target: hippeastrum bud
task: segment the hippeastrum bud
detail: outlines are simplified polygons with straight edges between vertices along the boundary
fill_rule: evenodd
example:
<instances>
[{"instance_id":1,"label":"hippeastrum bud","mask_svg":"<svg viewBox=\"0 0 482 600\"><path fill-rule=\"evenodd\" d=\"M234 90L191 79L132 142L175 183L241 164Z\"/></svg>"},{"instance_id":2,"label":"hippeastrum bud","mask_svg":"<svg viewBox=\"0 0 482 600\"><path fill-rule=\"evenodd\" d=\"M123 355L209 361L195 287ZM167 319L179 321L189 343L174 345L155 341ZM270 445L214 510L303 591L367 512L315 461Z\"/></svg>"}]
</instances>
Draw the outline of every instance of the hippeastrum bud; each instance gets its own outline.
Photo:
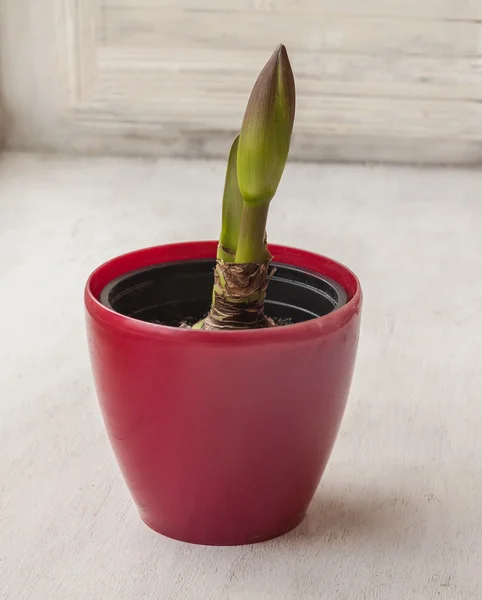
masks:
<instances>
[{"instance_id":1,"label":"hippeastrum bud","mask_svg":"<svg viewBox=\"0 0 482 600\"><path fill-rule=\"evenodd\" d=\"M275 51L261 72L252 90L245 113L240 133L237 160L237 170L239 187L245 201L249 203L268 203L275 194L282 176L288 156L295 114L295 83L286 48L281 44Z\"/></svg>"}]
</instances>

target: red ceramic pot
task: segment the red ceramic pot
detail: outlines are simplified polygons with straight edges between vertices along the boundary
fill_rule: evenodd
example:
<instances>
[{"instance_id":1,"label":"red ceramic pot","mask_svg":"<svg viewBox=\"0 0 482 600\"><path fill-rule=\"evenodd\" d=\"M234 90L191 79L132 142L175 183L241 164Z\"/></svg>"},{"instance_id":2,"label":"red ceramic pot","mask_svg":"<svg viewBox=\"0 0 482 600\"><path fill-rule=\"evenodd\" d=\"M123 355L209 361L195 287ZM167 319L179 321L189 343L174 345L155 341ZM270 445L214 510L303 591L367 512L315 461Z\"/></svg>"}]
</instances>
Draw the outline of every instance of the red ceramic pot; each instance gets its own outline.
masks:
<instances>
[{"instance_id":1,"label":"red ceramic pot","mask_svg":"<svg viewBox=\"0 0 482 600\"><path fill-rule=\"evenodd\" d=\"M154 530L177 540L210 545L237 545L267 540L289 531L302 521L329 459L347 402L358 343L362 294L358 280L349 269L321 255L281 246L269 246L275 261L297 272L324 276L346 291L346 302L326 315L277 328L247 331L207 332L163 326L117 312L100 301L103 290L118 278L153 265L185 264L194 260L214 260L217 242L193 242L154 247L119 256L99 267L89 278L85 291L88 340L96 388L108 435L128 487L144 522ZM184 285L180 276L175 284ZM163 287L169 292L171 281Z\"/></svg>"}]
</instances>

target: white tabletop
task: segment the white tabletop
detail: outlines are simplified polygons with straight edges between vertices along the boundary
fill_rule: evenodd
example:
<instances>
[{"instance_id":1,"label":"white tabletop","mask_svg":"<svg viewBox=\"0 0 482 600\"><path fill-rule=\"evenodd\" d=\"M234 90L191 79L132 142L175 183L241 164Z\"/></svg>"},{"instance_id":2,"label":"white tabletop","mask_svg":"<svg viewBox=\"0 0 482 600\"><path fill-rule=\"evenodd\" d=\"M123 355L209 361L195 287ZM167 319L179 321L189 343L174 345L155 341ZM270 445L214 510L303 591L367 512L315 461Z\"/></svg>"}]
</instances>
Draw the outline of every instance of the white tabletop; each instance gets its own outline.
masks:
<instances>
[{"instance_id":1,"label":"white tabletop","mask_svg":"<svg viewBox=\"0 0 482 600\"><path fill-rule=\"evenodd\" d=\"M171 541L150 531L139 520L110 450L94 395L84 331L82 293L86 276L99 263L121 252L163 242L217 237L224 170L223 163L111 159L75 159L9 155L0 161L0 254L2 258L0 312L0 598L11 600L271 599L384 600L481 600L482 588L482 172L351 166L289 166L271 210L268 233L271 240L328 254L352 267L361 278L365 301L359 356L348 408L332 458L306 521L294 533L258 546L231 548L197 547Z\"/></svg>"}]
</instances>

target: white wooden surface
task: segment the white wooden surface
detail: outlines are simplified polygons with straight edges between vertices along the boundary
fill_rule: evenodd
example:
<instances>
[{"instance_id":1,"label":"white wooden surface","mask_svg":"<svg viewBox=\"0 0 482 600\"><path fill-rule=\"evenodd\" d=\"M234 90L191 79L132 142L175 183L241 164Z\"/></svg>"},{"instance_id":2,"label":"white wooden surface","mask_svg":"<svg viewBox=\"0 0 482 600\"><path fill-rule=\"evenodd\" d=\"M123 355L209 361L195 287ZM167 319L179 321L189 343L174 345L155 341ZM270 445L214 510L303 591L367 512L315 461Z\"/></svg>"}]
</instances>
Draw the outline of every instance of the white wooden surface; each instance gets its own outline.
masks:
<instances>
[{"instance_id":1,"label":"white wooden surface","mask_svg":"<svg viewBox=\"0 0 482 600\"><path fill-rule=\"evenodd\" d=\"M287 45L296 75L299 100L292 157L311 160L370 160L471 163L482 163L482 0L241 0L20 0L0 0L0 41L2 84L8 117L8 146L21 149L198 156L224 156L241 120L247 97L259 70L280 40Z\"/></svg>"}]
</instances>

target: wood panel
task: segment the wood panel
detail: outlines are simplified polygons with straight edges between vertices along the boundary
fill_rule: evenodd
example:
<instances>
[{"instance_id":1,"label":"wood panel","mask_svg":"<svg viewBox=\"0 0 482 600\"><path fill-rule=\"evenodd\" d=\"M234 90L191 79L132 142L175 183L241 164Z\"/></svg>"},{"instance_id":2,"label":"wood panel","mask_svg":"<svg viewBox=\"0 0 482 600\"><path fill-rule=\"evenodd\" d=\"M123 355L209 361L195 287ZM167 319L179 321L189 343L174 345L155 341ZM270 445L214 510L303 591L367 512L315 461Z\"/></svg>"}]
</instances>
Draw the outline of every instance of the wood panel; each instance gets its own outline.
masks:
<instances>
[{"instance_id":1,"label":"wood panel","mask_svg":"<svg viewBox=\"0 0 482 600\"><path fill-rule=\"evenodd\" d=\"M388 57L403 55L438 57L480 57L479 43L482 38L482 24L475 21L446 21L402 20L373 17L362 19L340 16L326 16L321 13L313 14L303 12L287 15L281 12L266 13L191 11L176 9L137 8L126 9L122 8L105 9L102 30L102 40L107 45L168 48L174 52L187 47L193 50L215 48L222 52L226 49L237 49L242 60L241 52L254 49L262 49L267 51L282 42L293 52L329 53L333 52L366 54Z\"/></svg>"},{"instance_id":2,"label":"wood panel","mask_svg":"<svg viewBox=\"0 0 482 600\"><path fill-rule=\"evenodd\" d=\"M389 59L373 55L326 53L296 52L291 58L296 77L297 93L301 96L315 96L318 100L326 96L340 95L387 98L446 99L478 100L481 95L482 63L474 58L448 58L443 61L431 57L395 56ZM109 97L124 98L134 101L140 88L144 91L144 98L163 101L170 95L181 98L187 94L206 95L209 99L222 101L224 97L236 95L244 101L251 88L260 64L266 60L266 53L259 51L248 51L243 53L243 61L238 67L239 53L235 50L218 51L201 49L194 53L190 50L181 49L175 53L164 49L133 51L120 47L103 48L99 54L99 69L103 74L98 89L100 94L108 93Z\"/></svg>"},{"instance_id":3,"label":"wood panel","mask_svg":"<svg viewBox=\"0 0 482 600\"><path fill-rule=\"evenodd\" d=\"M229 0L92 0L52 0L47 3L34 3L29 0L1 0L0 5L0 42L1 82L8 114L7 146L16 148L107 153L224 157L241 120L246 100L257 73L279 40L287 43L297 79L298 103L292 158L304 160L381 160L403 162L450 162L461 164L482 162L482 0Z\"/></svg>"},{"instance_id":4,"label":"wood panel","mask_svg":"<svg viewBox=\"0 0 482 600\"><path fill-rule=\"evenodd\" d=\"M324 98L323 103L313 96L299 97L296 121L296 130L299 135L308 132L314 135L335 134L365 135L373 137L390 135L397 138L420 139L428 138L437 139L480 140L482 135L482 104L478 102L464 101L442 102L435 104L430 100L419 100L408 103L402 99L384 98L364 98L336 95ZM123 101L117 103L113 95L107 104L101 98L91 107L101 114L102 119L122 120L124 115L127 123L154 123L158 118L159 110L164 113L164 122L178 127L209 131L217 129L235 131L239 128L244 106L244 99L237 95L222 95L221 103L223 110L219 112L219 104L213 103L209 96L199 96L194 100L186 96L173 96L167 100L150 100L126 109Z\"/></svg>"},{"instance_id":5,"label":"wood panel","mask_svg":"<svg viewBox=\"0 0 482 600\"><path fill-rule=\"evenodd\" d=\"M106 8L123 8L136 10L145 8L164 9L182 9L187 12L192 11L216 11L225 13L240 12L250 13L255 12L292 14L356 16L360 18L385 17L392 17L398 20L409 19L455 20L476 20L482 18L482 6L479 0L318 0L181 0L131 0L104 0L102 5Z\"/></svg>"}]
</instances>

